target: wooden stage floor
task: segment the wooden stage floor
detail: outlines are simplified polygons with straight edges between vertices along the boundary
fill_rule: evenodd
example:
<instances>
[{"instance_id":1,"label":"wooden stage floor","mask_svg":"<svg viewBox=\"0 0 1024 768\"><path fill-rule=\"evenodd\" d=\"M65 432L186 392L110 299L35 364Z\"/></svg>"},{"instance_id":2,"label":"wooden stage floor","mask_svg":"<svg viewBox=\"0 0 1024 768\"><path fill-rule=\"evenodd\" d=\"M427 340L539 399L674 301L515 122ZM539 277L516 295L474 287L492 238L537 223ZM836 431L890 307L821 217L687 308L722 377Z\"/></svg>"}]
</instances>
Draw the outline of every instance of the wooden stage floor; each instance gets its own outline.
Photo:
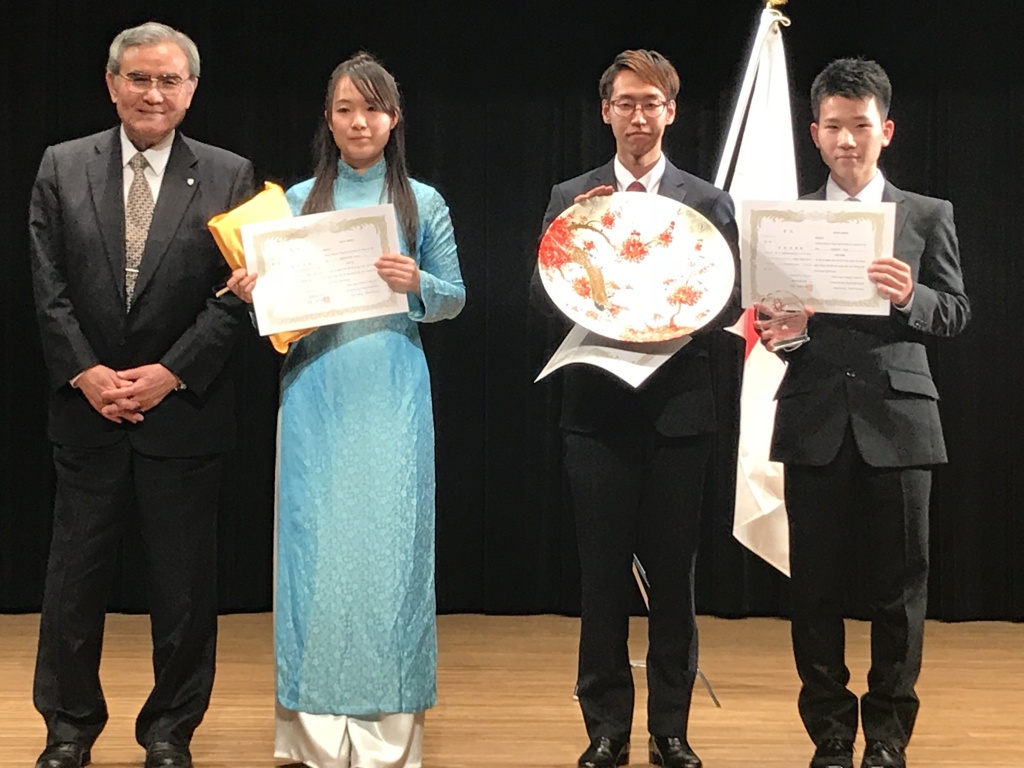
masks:
<instances>
[{"instance_id":1,"label":"wooden stage floor","mask_svg":"<svg viewBox=\"0 0 1024 768\"><path fill-rule=\"evenodd\" d=\"M586 741L577 705L572 699L578 619L549 616L501 617L454 615L439 618L439 704L426 716L425 765L431 768L511 767L572 768ZM923 705L908 758L913 768L1022 768L1024 761L1024 624L992 623L941 624L930 622L926 634L924 669L919 688ZM701 665L723 706L716 708L698 681L690 723L690 741L708 768L804 768L812 750L795 713L796 679L789 647L788 623L775 619L726 620L701 617ZM273 759L273 678L270 615L260 614L222 617L217 679L211 708L192 744L196 768L270 768L282 763ZM133 740L133 719L150 686L148 625L145 617L110 615L101 671L112 719L92 751L96 768L140 767L143 753ZM0 616L0 768L31 768L43 744L44 727L30 700L38 616ZM868 658L867 625L852 621L848 626L848 656L854 680L863 688ZM645 686L642 670L636 670L637 700L631 764L646 765ZM644 655L646 620L634 619L631 644L634 658Z\"/></svg>"}]
</instances>

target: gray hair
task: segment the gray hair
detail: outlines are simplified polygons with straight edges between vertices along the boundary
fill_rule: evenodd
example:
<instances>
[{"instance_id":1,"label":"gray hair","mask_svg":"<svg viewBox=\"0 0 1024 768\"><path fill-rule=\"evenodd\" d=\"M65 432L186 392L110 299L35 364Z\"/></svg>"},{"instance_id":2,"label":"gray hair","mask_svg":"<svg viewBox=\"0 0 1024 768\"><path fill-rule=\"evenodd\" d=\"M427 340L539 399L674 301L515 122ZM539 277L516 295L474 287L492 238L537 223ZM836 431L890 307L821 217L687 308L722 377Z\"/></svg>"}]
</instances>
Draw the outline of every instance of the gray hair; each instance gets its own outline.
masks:
<instances>
[{"instance_id":1,"label":"gray hair","mask_svg":"<svg viewBox=\"0 0 1024 768\"><path fill-rule=\"evenodd\" d=\"M110 45L106 69L110 74L118 74L122 56L127 48L143 45L153 45L170 42L179 46L186 57L190 75L197 78L200 74L200 58L197 46L186 34L159 22L150 21L138 26L124 30L117 35Z\"/></svg>"}]
</instances>

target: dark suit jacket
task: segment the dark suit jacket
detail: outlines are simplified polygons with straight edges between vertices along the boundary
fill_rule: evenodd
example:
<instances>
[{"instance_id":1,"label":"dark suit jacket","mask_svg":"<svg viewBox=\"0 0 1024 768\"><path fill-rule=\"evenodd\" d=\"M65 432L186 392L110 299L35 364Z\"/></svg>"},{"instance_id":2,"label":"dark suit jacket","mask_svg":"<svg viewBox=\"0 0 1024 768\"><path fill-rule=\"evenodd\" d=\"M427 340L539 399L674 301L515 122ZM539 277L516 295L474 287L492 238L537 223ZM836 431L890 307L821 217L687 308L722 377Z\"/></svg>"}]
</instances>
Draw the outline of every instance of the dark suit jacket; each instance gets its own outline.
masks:
<instances>
[{"instance_id":1,"label":"dark suit jacket","mask_svg":"<svg viewBox=\"0 0 1024 768\"><path fill-rule=\"evenodd\" d=\"M733 299L714 321L700 332L642 385L635 389L601 369L587 365L570 365L564 372L560 427L573 432L598 432L623 419L641 418L649 422L663 435L673 437L709 433L717 428L706 335L708 330L730 324L740 313L738 287ZM679 169L669 162L659 186L659 194L684 203L704 215L723 233L735 256L739 250L733 203L729 195L703 180ZM614 165L610 163L554 186L545 215L543 229L572 204L577 195L601 185L615 186ZM543 289L534 273L534 300L550 306Z\"/></svg>"},{"instance_id":2,"label":"dark suit jacket","mask_svg":"<svg viewBox=\"0 0 1024 768\"><path fill-rule=\"evenodd\" d=\"M233 389L224 372L246 307L232 295L214 298L215 289L224 283L229 271L206 226L208 219L242 201L253 192L252 163L230 152L188 139L177 131L154 211L131 310L125 313L124 276L125 254L123 176L119 127L47 148L32 191L29 218L35 300L50 383L49 437L58 444L77 447L99 447L128 437L139 451L156 456L206 455L229 449L234 441ZM187 390L172 392L137 425L115 424L96 413L83 395L67 382L96 363L119 369L160 362L187 384Z\"/></svg>"},{"instance_id":3,"label":"dark suit jacket","mask_svg":"<svg viewBox=\"0 0 1024 768\"><path fill-rule=\"evenodd\" d=\"M810 341L789 355L786 373L778 390L772 459L786 463L821 466L834 459L849 423L861 455L869 465L881 467L922 466L945 463L946 456L937 403L938 394L930 372L924 341L929 336L954 336L967 324L971 312L963 283L951 203L946 201L902 191L887 182L882 199L897 203L894 255L911 266L915 281L911 311L904 313L892 307L887 318L818 314L809 320ZM825 199L824 186L806 199Z\"/></svg>"}]
</instances>

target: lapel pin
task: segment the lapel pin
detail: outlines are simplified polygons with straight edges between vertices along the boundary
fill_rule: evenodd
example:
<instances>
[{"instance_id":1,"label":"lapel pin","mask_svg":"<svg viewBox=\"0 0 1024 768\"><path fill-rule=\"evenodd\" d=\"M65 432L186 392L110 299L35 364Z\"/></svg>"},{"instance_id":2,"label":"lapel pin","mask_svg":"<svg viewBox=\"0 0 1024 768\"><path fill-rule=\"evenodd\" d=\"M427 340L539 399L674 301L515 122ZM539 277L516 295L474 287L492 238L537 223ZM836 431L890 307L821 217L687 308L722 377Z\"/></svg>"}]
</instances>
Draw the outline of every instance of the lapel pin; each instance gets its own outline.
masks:
<instances>
[{"instance_id":1,"label":"lapel pin","mask_svg":"<svg viewBox=\"0 0 1024 768\"><path fill-rule=\"evenodd\" d=\"M191 177L187 179L187 185L191 186L194 185L194 178L191 178Z\"/></svg>"}]
</instances>

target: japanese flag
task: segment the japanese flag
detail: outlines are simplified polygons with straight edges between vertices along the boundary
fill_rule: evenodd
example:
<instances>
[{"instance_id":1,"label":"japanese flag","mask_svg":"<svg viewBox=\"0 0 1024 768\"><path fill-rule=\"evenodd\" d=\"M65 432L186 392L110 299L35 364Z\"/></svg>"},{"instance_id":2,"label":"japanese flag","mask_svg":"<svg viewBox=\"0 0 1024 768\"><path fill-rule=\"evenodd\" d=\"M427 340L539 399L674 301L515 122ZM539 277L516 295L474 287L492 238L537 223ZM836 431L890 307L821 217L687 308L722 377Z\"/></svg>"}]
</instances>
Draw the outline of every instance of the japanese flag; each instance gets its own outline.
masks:
<instances>
[{"instance_id":1,"label":"japanese flag","mask_svg":"<svg viewBox=\"0 0 1024 768\"><path fill-rule=\"evenodd\" d=\"M770 6L762 12L716 179L716 185L729 192L739 208L740 200L795 200L798 194L789 89L781 27L790 25L787 18ZM788 526L784 501L782 465L768 460L775 410L774 395L785 370L785 364L760 344L753 328L752 310L748 308L736 325L728 330L746 339L746 352L740 403L740 427L733 535L740 543L785 574L789 575Z\"/></svg>"}]
</instances>

